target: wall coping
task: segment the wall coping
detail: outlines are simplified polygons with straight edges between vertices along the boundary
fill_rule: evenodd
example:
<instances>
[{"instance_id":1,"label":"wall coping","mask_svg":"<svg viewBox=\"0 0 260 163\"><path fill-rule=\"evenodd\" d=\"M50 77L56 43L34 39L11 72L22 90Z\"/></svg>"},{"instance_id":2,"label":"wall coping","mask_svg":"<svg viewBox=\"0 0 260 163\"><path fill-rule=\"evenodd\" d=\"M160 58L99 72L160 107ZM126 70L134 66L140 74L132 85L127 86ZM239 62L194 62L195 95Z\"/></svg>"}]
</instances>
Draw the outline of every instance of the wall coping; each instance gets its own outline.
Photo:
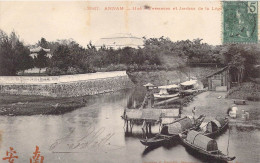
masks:
<instances>
[{"instance_id":1,"label":"wall coping","mask_svg":"<svg viewBox=\"0 0 260 163\"><path fill-rule=\"evenodd\" d=\"M127 76L126 71L114 71L112 72L101 72L82 74L69 75L55 76L0 76L0 85L22 85L26 84L30 85L33 84L37 85L46 84L53 84L68 83L72 82L85 81L99 79L109 78L116 77L120 77Z\"/></svg>"}]
</instances>

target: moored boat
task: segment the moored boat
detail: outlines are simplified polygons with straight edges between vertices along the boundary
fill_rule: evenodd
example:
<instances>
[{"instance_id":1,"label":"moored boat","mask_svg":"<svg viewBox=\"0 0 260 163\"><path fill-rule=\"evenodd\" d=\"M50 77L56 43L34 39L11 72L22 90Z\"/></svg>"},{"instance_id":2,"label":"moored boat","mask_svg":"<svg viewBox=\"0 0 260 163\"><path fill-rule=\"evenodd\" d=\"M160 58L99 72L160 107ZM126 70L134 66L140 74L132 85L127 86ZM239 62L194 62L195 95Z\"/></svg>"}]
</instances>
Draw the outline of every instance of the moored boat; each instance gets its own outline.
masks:
<instances>
[{"instance_id":1,"label":"moored boat","mask_svg":"<svg viewBox=\"0 0 260 163\"><path fill-rule=\"evenodd\" d=\"M179 96L179 86L174 84L170 85L160 86L157 88L160 90L159 93L154 93L154 98L157 99L167 99Z\"/></svg>"},{"instance_id":2,"label":"moored boat","mask_svg":"<svg viewBox=\"0 0 260 163\"><path fill-rule=\"evenodd\" d=\"M203 133L203 135L210 137L214 137L219 135L224 131L227 129L229 121L228 118L217 118L213 120L207 123L206 127L205 125L206 129Z\"/></svg>"},{"instance_id":3,"label":"moored boat","mask_svg":"<svg viewBox=\"0 0 260 163\"><path fill-rule=\"evenodd\" d=\"M193 118L187 116L176 120L176 121L173 122L164 126L163 127L160 133L151 138L145 139L141 139L140 141L143 145L148 146L160 146L175 140L178 138L178 134L181 133L185 133L189 130L194 129L199 129L199 127L203 121L205 117L203 115L193 121Z\"/></svg>"},{"instance_id":4,"label":"moored boat","mask_svg":"<svg viewBox=\"0 0 260 163\"><path fill-rule=\"evenodd\" d=\"M181 91L180 95L181 93L181 97L182 96L190 95L195 93L198 92L197 85L198 87L198 81L196 80L192 80L188 81L185 82L181 83L180 82Z\"/></svg>"},{"instance_id":5,"label":"moored boat","mask_svg":"<svg viewBox=\"0 0 260 163\"><path fill-rule=\"evenodd\" d=\"M179 134L180 139L184 146L188 149L192 150L192 153L200 154L209 158L210 159L225 161L231 161L235 159L235 157L231 157L222 153L218 148L217 142L215 140L208 137L199 132L192 130L185 134Z\"/></svg>"},{"instance_id":6,"label":"moored boat","mask_svg":"<svg viewBox=\"0 0 260 163\"><path fill-rule=\"evenodd\" d=\"M153 137L148 139L141 139L140 141L143 145L148 146L160 146L165 144L169 141L175 138L176 137L178 137L178 135L168 135L158 134Z\"/></svg>"}]
</instances>

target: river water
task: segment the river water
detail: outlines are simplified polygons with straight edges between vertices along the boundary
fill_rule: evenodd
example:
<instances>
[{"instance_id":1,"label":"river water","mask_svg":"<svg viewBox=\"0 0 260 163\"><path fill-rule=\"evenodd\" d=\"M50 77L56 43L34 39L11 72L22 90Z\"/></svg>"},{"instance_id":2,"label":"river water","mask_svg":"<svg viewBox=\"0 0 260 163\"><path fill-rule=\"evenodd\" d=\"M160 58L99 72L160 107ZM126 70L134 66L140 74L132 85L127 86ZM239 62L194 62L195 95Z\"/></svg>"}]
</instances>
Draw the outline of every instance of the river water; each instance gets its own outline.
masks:
<instances>
[{"instance_id":1,"label":"river water","mask_svg":"<svg viewBox=\"0 0 260 163\"><path fill-rule=\"evenodd\" d=\"M133 94L134 90L125 90L108 94L88 97L86 106L76 110L60 115L45 115L23 116L0 116L0 130L1 134L0 145L0 152L1 162L5 162L1 159L6 156L6 151L13 147L18 158L13 161L23 163L28 162L34 155L36 145L39 147L40 155L44 157L44 162L49 163L92 163L96 162L101 163L161 163L190 163L207 162L212 163L212 160L206 160L190 153L179 143L175 142L168 146L154 149L146 149L139 141L142 131L140 126L134 126L132 134L125 135L124 122L121 118L124 109L127 105L129 100ZM233 126L222 135L216 139L219 147L226 154L227 150L228 139L229 141L229 155L237 157L234 163L254 163L259 162L259 143L260 131L246 128L238 128ZM158 126L152 126L152 133L158 132Z\"/></svg>"}]
</instances>

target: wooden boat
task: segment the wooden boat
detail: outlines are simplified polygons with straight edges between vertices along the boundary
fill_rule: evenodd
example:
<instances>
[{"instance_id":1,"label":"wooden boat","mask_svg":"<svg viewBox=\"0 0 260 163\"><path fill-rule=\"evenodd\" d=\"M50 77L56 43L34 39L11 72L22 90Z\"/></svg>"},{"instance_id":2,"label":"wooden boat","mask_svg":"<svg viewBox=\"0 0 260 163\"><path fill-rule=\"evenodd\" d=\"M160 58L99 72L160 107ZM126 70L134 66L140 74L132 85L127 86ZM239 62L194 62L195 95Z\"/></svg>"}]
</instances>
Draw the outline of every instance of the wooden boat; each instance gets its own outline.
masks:
<instances>
[{"instance_id":1,"label":"wooden boat","mask_svg":"<svg viewBox=\"0 0 260 163\"><path fill-rule=\"evenodd\" d=\"M173 94L165 94L155 93L154 95L155 99L167 99L177 97L179 96L179 93Z\"/></svg>"},{"instance_id":2,"label":"wooden boat","mask_svg":"<svg viewBox=\"0 0 260 163\"><path fill-rule=\"evenodd\" d=\"M206 156L207 158L222 161L231 161L235 159L235 157L231 157L224 154L218 149L217 143L215 140L208 137L199 132L192 130L185 134L179 134L180 139L183 145L188 149L192 151L192 153L197 154L195 155L199 154L203 156Z\"/></svg>"},{"instance_id":3,"label":"wooden boat","mask_svg":"<svg viewBox=\"0 0 260 163\"><path fill-rule=\"evenodd\" d=\"M140 141L143 145L148 146L160 146L165 144L169 141L175 138L176 137L177 139L178 135L169 135L157 134L153 137L148 139L141 139Z\"/></svg>"},{"instance_id":4,"label":"wooden boat","mask_svg":"<svg viewBox=\"0 0 260 163\"><path fill-rule=\"evenodd\" d=\"M174 84L172 85L159 86L158 89L160 90L159 93L154 93L154 98L159 100L160 99L167 99L175 97L178 97L179 95L179 86Z\"/></svg>"},{"instance_id":5,"label":"wooden boat","mask_svg":"<svg viewBox=\"0 0 260 163\"><path fill-rule=\"evenodd\" d=\"M206 127L206 131L202 134L209 137L214 137L219 135L224 131L227 129L229 121L228 118L217 118L207 123Z\"/></svg>"},{"instance_id":6,"label":"wooden boat","mask_svg":"<svg viewBox=\"0 0 260 163\"><path fill-rule=\"evenodd\" d=\"M155 135L154 137L147 139L141 139L140 141L143 145L148 146L160 146L165 144L168 143L179 137L179 133L185 133L189 130L193 129L197 130L203 121L205 117L205 116L201 115L197 120L196 118L195 123L193 123L191 118L189 117L185 117L178 119L175 121L163 127L160 134Z\"/></svg>"},{"instance_id":7,"label":"wooden boat","mask_svg":"<svg viewBox=\"0 0 260 163\"><path fill-rule=\"evenodd\" d=\"M181 96L185 96L194 94L194 93L198 92L197 88L196 88L198 84L197 82L199 81L196 80L192 80L188 81L185 82L181 83L180 82L181 90Z\"/></svg>"}]
</instances>

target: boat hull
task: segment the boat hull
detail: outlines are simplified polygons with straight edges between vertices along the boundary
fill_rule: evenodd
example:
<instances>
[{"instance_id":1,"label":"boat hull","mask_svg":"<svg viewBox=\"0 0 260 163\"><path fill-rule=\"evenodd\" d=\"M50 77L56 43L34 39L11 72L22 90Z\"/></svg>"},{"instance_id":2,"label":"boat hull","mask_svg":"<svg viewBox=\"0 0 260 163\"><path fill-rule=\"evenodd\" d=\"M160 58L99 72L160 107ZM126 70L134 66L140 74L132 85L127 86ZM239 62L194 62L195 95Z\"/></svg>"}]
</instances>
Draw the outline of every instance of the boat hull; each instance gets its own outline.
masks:
<instances>
[{"instance_id":1,"label":"boat hull","mask_svg":"<svg viewBox=\"0 0 260 163\"><path fill-rule=\"evenodd\" d=\"M177 138L178 138L178 135L170 135L172 136L166 135L156 135L155 137L147 139L140 139L140 142L144 145L149 147L154 146L160 146L164 145Z\"/></svg>"},{"instance_id":2,"label":"boat hull","mask_svg":"<svg viewBox=\"0 0 260 163\"><path fill-rule=\"evenodd\" d=\"M214 132L210 133L204 133L203 135L213 138L220 135L221 134L228 128L228 123L230 122L226 121L226 123L218 130Z\"/></svg>"},{"instance_id":3,"label":"boat hull","mask_svg":"<svg viewBox=\"0 0 260 163\"><path fill-rule=\"evenodd\" d=\"M155 93L154 96L155 99L167 99L179 96L178 92L177 94L172 94L166 95L168 94L162 94L160 95L159 93Z\"/></svg>"},{"instance_id":4,"label":"boat hull","mask_svg":"<svg viewBox=\"0 0 260 163\"><path fill-rule=\"evenodd\" d=\"M198 155L202 157L207 158L207 160L212 160L227 161L231 161L235 159L235 157L230 157L226 155L222 154L219 150L219 154L214 154L204 150L196 146L191 144L185 140L185 139L180 136L180 140L181 142L187 150L189 150L191 154L194 154L195 156L199 156Z\"/></svg>"}]
</instances>

